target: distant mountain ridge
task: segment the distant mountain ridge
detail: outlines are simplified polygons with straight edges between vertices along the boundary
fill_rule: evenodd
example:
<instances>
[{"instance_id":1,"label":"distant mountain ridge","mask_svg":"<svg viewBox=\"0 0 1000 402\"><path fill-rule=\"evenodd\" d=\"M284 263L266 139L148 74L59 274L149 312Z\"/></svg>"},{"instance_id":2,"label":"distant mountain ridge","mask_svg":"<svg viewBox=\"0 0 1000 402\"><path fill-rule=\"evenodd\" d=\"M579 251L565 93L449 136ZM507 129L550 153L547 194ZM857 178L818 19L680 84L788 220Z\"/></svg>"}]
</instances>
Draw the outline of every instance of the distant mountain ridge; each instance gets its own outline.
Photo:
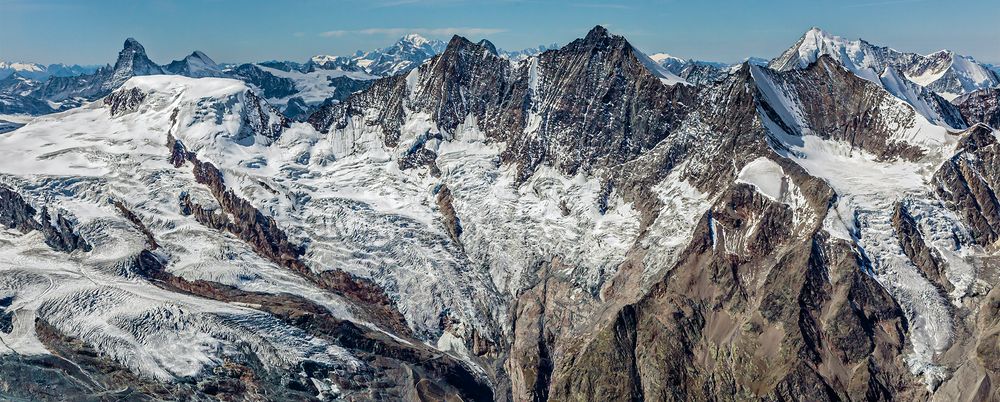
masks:
<instances>
[{"instance_id":1,"label":"distant mountain ridge","mask_svg":"<svg viewBox=\"0 0 1000 402\"><path fill-rule=\"evenodd\" d=\"M814 27L808 31L791 47L771 62L768 67L781 71L807 67L822 55L828 55L859 76L873 82L879 82L887 68L894 68L907 79L950 100L975 91L1000 85L1000 76L985 65L980 64L970 57L943 50L929 55L901 52L891 48L874 45L864 40L851 40L829 34L819 28Z\"/></svg>"},{"instance_id":2,"label":"distant mountain ridge","mask_svg":"<svg viewBox=\"0 0 1000 402\"><path fill-rule=\"evenodd\" d=\"M369 52L358 52L351 56L315 56L303 63L291 61L272 61L234 65L223 67L202 51L195 51L182 59L161 66L150 60L141 44L133 38L127 39L114 65L90 69L74 67L83 74L71 74L72 69L52 67L52 72L46 73L44 66L29 64L0 64L0 68L8 65L13 72L0 80L0 93L3 97L0 107L0 113L39 115L68 109L104 96L130 78L136 76L171 74L196 78L207 77L228 77L243 80L259 91L265 98L293 118L305 118L323 104L340 101L357 91L366 88L373 79L405 73L443 51L447 45L441 41L427 39L415 33L402 37L392 45ZM510 52L497 52L512 59L522 59L556 47L551 45Z\"/></svg>"},{"instance_id":3,"label":"distant mountain ridge","mask_svg":"<svg viewBox=\"0 0 1000 402\"><path fill-rule=\"evenodd\" d=\"M58 63L46 65L35 63L12 62L0 61L0 80L16 73L25 78L41 81L53 76L63 76L61 77L89 74L94 72L102 66L96 65L69 65Z\"/></svg>"}]
</instances>

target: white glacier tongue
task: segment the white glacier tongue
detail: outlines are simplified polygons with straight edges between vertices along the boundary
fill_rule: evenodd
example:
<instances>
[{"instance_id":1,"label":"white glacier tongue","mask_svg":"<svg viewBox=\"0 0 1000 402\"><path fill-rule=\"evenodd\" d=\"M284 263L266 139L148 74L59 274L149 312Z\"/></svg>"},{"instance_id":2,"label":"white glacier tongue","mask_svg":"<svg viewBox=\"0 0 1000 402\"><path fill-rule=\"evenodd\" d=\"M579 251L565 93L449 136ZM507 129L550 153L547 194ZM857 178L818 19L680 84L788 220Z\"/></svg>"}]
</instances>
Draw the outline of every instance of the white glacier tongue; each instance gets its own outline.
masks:
<instances>
[{"instance_id":1,"label":"white glacier tongue","mask_svg":"<svg viewBox=\"0 0 1000 402\"><path fill-rule=\"evenodd\" d=\"M952 295L957 303L964 295L975 274L960 257L960 246L941 241L942 228L962 227L962 223L942 205L931 200L936 199L929 184L931 176L946 156L954 151L957 137L915 115L917 122L913 133L900 135L927 149L927 155L918 161L884 161L848 144L822 139L813 135L791 136L765 118L773 139L784 146L775 150L802 166L809 174L826 180L839 196L823 226L835 237L856 242L870 262L871 275L899 302L910 324L910 341L914 349L908 358L911 371L924 377L929 387L935 387L947 377L947 370L935 363L937 355L951 347L954 332L949 311L951 304L905 255L892 221L896 204L918 205L923 215L933 215L933 227L924 227L935 248L949 259L945 274L963 287Z\"/></svg>"},{"instance_id":2,"label":"white glacier tongue","mask_svg":"<svg viewBox=\"0 0 1000 402\"><path fill-rule=\"evenodd\" d=\"M0 354L14 352L25 354L47 353L34 336L34 317L44 318L62 332L75 336L143 375L163 379L195 375L223 363L226 356L248 346L260 360L270 367L294 367L303 360L324 361L347 368L357 365L353 358L334 345L324 342L257 310L180 295L137 279L128 270L143 247L144 237L109 201L125 201L145 222L161 247L156 251L170 262L166 269L191 280L208 279L248 291L296 294L327 308L337 317L354 318L341 298L324 291L253 253L245 243L207 228L180 214L177 198L181 192L190 191L201 200L212 199L207 190L196 183L189 169L176 169L168 162L167 135L169 129L207 156L249 160L243 156L265 148L260 142L246 147L238 142L244 107L251 107L244 83L226 79L193 79L175 76L149 76L130 79L121 91L138 91L145 96L134 110L115 116L102 103L36 119L24 128L0 137L0 183L20 190L30 202L66 212L74 218L81 236L95 246L93 252L67 255L50 251L36 232L0 231L0 241L10 246L0 248L0 294L16 294L17 330L0 336L7 348L0 348ZM61 127L73 127L71 135Z\"/></svg>"}]
</instances>

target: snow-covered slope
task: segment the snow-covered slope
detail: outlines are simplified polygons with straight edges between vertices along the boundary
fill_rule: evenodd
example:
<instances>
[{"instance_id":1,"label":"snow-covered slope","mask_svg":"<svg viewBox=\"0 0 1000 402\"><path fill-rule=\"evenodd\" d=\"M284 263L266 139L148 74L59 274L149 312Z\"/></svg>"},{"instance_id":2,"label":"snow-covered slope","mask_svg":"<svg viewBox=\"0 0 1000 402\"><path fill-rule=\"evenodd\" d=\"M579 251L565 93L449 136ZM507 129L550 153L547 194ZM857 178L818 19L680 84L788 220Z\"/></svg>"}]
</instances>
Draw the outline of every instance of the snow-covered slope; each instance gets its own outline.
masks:
<instances>
[{"instance_id":1,"label":"snow-covered slope","mask_svg":"<svg viewBox=\"0 0 1000 402\"><path fill-rule=\"evenodd\" d=\"M169 73L197 78L204 77L220 77L224 76L223 69L213 60L201 51L196 51L181 60L176 60L163 67L164 71Z\"/></svg>"},{"instance_id":2,"label":"snow-covered slope","mask_svg":"<svg viewBox=\"0 0 1000 402\"><path fill-rule=\"evenodd\" d=\"M0 137L0 365L0 384L32 384L40 377L62 391L83 380L93 394L195 399L210 392L237 399L454 400L691 399L717 389L749 399L865 400L873 390L886 399L921 399L995 391L989 382L996 324L996 243L1000 238L1000 135L983 125L964 131L924 115L945 116L947 102L888 65L867 80L827 53L785 72L744 62L708 85L664 85L663 66L598 25L582 39L519 61L503 57L490 42L454 37L443 52L404 74L375 79L365 71L317 68L304 72L277 63L239 66L229 71L243 80L156 75L131 77L99 102L32 120ZM304 123L288 121L267 99L305 105L298 92L316 101L339 78L364 79L371 85L340 102L325 104ZM986 112L990 98L975 102Z\"/></svg>"},{"instance_id":3,"label":"snow-covered slope","mask_svg":"<svg viewBox=\"0 0 1000 402\"><path fill-rule=\"evenodd\" d=\"M902 52L890 48L873 45L863 40L851 40L829 34L818 28L812 28L804 34L800 40L769 64L771 68L783 71L798 68L803 68L814 62L823 54L831 57L859 76L873 82L879 82L879 77L887 67L892 67L903 73L906 78L950 100L958 96L982 89L1000 85L1000 77L985 66L978 63L970 57L958 55L949 51L941 51L927 56Z\"/></svg>"},{"instance_id":4,"label":"snow-covered slope","mask_svg":"<svg viewBox=\"0 0 1000 402\"><path fill-rule=\"evenodd\" d=\"M634 51L639 61L650 70L650 72L659 77L663 83L667 85L686 84L690 84L685 80L672 72L653 59L637 49L633 48Z\"/></svg>"},{"instance_id":5,"label":"snow-covered slope","mask_svg":"<svg viewBox=\"0 0 1000 402\"><path fill-rule=\"evenodd\" d=\"M10 75L16 73L23 77L34 80L43 81L53 76L64 77L94 73L101 66L92 66L68 65L59 63L46 65L35 63L12 62L0 61L0 80Z\"/></svg>"},{"instance_id":6,"label":"snow-covered slope","mask_svg":"<svg viewBox=\"0 0 1000 402\"><path fill-rule=\"evenodd\" d=\"M205 197L193 184L191 174L171 167L167 160L166 135L171 131L198 149L219 148L238 153L246 141L252 107L246 85L234 80L195 80L173 76L152 76L129 80L120 92L141 94L142 99L118 109L101 104L40 118L20 130L0 137L3 158L1 183L22 190L31 203L67 212L73 218L77 229L93 246L93 253L74 253L71 258L49 251L33 233L2 232L4 257L0 258L0 292L16 298L17 326L13 333L0 335L7 347L0 353L47 354L30 325L37 316L64 332L92 344L116 361L145 375L161 379L195 376L219 365L227 354L237 354L244 345L252 345L257 357L269 364L286 367L308 358L353 367L358 364L342 351L254 309L207 301L163 290L137 278L127 268L143 248L143 235L118 212L111 201L124 202L143 218L156 237L162 258L171 261L171 271L226 283L240 288L279 292L320 293L291 278L272 263L256 257L245 245L200 226L178 213L177 198L183 188ZM74 127L75 134L68 138L60 127ZM318 301L336 307L334 300L323 298Z\"/></svg>"},{"instance_id":7,"label":"snow-covered slope","mask_svg":"<svg viewBox=\"0 0 1000 402\"><path fill-rule=\"evenodd\" d=\"M927 56L906 71L906 77L916 83L940 94L948 100L983 89L995 87L1000 85L1000 77L988 67L977 62L971 57L959 55L946 49Z\"/></svg>"},{"instance_id":8,"label":"snow-covered slope","mask_svg":"<svg viewBox=\"0 0 1000 402\"><path fill-rule=\"evenodd\" d=\"M434 40L429 40L417 34L410 34L401 38L391 46L368 52L358 52L352 56L338 56L320 55L312 57L307 65L322 69L358 71L377 76L387 76L396 75L410 70L435 55L443 51L445 46L445 42Z\"/></svg>"}]
</instances>

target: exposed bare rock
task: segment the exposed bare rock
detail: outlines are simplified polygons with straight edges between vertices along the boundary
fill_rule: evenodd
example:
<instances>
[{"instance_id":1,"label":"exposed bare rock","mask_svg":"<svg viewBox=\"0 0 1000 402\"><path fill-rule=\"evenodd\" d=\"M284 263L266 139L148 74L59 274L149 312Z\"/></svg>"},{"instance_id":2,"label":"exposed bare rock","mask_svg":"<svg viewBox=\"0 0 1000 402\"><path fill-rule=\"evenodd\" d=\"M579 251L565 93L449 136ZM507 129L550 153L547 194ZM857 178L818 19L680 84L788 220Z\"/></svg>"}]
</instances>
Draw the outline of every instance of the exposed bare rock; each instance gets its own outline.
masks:
<instances>
[{"instance_id":1,"label":"exposed bare rock","mask_svg":"<svg viewBox=\"0 0 1000 402\"><path fill-rule=\"evenodd\" d=\"M53 217L50 216L47 208L43 206L40 218L41 222L40 229L45 235L45 242L52 248L58 251L69 252L77 250L90 251L91 247L82 237L75 232L74 223L60 213Z\"/></svg>"},{"instance_id":2,"label":"exposed bare rock","mask_svg":"<svg viewBox=\"0 0 1000 402\"><path fill-rule=\"evenodd\" d=\"M842 141L887 160L899 158L913 161L924 154L921 149L909 143L891 140L891 135L901 126L911 124L915 112L908 108L900 110L881 106L885 104L894 104L897 100L877 85L853 74L828 56L823 55L805 69L780 72L754 67L754 73L760 75L761 84L769 86L772 82L774 90L795 94L800 101L797 105L804 115L804 122L786 121L795 112L776 110L782 106L778 99L770 99L762 105L770 118L784 127L787 132L802 135L805 128L812 133L827 139ZM806 127L800 127L801 123L805 123Z\"/></svg>"},{"instance_id":3,"label":"exposed bare rock","mask_svg":"<svg viewBox=\"0 0 1000 402\"><path fill-rule=\"evenodd\" d=\"M23 199L20 194L8 187L0 185L0 223L10 229L15 229L24 232L40 229L40 225L35 220L36 210Z\"/></svg>"},{"instance_id":4,"label":"exposed bare rock","mask_svg":"<svg viewBox=\"0 0 1000 402\"><path fill-rule=\"evenodd\" d=\"M864 259L843 242L832 240L819 231L818 220L811 221L811 229L804 233L790 233L792 214L788 207L761 196L748 186L733 185L703 218L678 265L639 302L626 307L589 342L571 365L556 367L550 397L566 401L584 395L610 400L708 400L713 395L732 400L780 400L907 399L924 396L924 390L909 373L902 358L905 346L906 321L892 297L865 273ZM826 203L813 203L818 212L825 212ZM732 243L729 239L746 239L745 243Z\"/></svg>"},{"instance_id":5,"label":"exposed bare rock","mask_svg":"<svg viewBox=\"0 0 1000 402\"><path fill-rule=\"evenodd\" d=\"M364 399L397 399L410 392L425 396L429 394L462 400L482 401L491 400L493 395L489 386L463 363L448 355L426 346L415 340L404 342L375 330L336 318L326 309L301 297L289 294L268 294L243 291L233 287L206 281L189 281L165 271L164 260L144 249L136 258L134 271L166 289L230 303L241 303L271 314L290 325L301 328L315 336L329 340L365 358L371 365L360 373L336 380L351 395ZM380 378L379 372L403 370L423 382L407 382L405 378ZM312 385L307 383L306 388L312 389Z\"/></svg>"},{"instance_id":6,"label":"exposed bare rock","mask_svg":"<svg viewBox=\"0 0 1000 402\"><path fill-rule=\"evenodd\" d=\"M995 136L989 128L980 125L972 128L964 135L959 145L959 152L944 163L934 175L934 181L939 196L946 201L948 206L965 220L977 242L984 245L990 245L1000 239L1000 204L996 192L1000 187L1000 147Z\"/></svg>"},{"instance_id":7,"label":"exposed bare rock","mask_svg":"<svg viewBox=\"0 0 1000 402\"><path fill-rule=\"evenodd\" d=\"M146 238L147 247L151 250L156 250L159 246L153 234L137 215L121 201L117 200L113 200L112 202L115 207L120 211L122 215L140 230Z\"/></svg>"},{"instance_id":8,"label":"exposed bare rock","mask_svg":"<svg viewBox=\"0 0 1000 402\"><path fill-rule=\"evenodd\" d=\"M110 112L112 116L117 116L134 111L143 101L147 96L138 88L133 88L116 91L105 97L103 103L110 108Z\"/></svg>"},{"instance_id":9,"label":"exposed bare rock","mask_svg":"<svg viewBox=\"0 0 1000 402\"><path fill-rule=\"evenodd\" d=\"M260 135L273 142L278 139L284 129L289 127L290 121L276 108L270 105L263 99L258 96L252 91L248 90L243 95L246 100L243 111L241 115L242 121L242 128L244 131L244 136Z\"/></svg>"},{"instance_id":10,"label":"exposed bare rock","mask_svg":"<svg viewBox=\"0 0 1000 402\"><path fill-rule=\"evenodd\" d=\"M435 162L438 155L434 151L421 147L414 149L398 160L398 165L400 169L405 170L426 166L433 176L440 176L440 171Z\"/></svg>"},{"instance_id":11,"label":"exposed bare rock","mask_svg":"<svg viewBox=\"0 0 1000 402\"><path fill-rule=\"evenodd\" d=\"M436 198L439 210L441 211L443 221L450 238L457 244L461 245L461 240L462 228L460 219L457 214L452 203L453 202L451 191L447 185L442 185L438 190Z\"/></svg>"},{"instance_id":12,"label":"exposed bare rock","mask_svg":"<svg viewBox=\"0 0 1000 402\"><path fill-rule=\"evenodd\" d=\"M405 320L392 301L378 285L366 279L356 277L338 269L315 272L300 260L306 251L302 246L292 243L274 219L263 214L248 201L241 198L226 187L221 171L210 163L200 161L193 153L185 151L182 143L171 136L167 142L172 161L177 167L180 155L193 165L193 172L196 182L207 186L221 207L221 210L209 209L195 203L183 192L179 201L182 213L194 216L197 221L211 228L230 232L250 245L260 255L309 279L322 287L360 302L366 306L365 312L373 319L405 334L410 333Z\"/></svg>"},{"instance_id":13,"label":"exposed bare rock","mask_svg":"<svg viewBox=\"0 0 1000 402\"><path fill-rule=\"evenodd\" d=\"M541 163L548 163L569 174L624 162L651 148L676 126L685 114L684 101L691 99L694 90L680 84L668 88L639 61L632 46L623 37L611 35L602 27L597 27L584 38L573 42L564 48L539 55L536 64L522 63L516 67L484 46L457 36L450 41L447 50L415 71L418 76L411 93L407 87L407 75L378 80L370 89L350 98L341 104L328 106L310 117L309 122L322 131L345 128L351 116L359 116L374 105L376 112L366 124L381 126L386 146L396 145L404 115L404 104L412 111L429 113L441 129L450 134L471 115L490 139L508 143L502 160L519 166L519 180L525 180ZM531 118L545 119L546 124L530 128ZM535 135L525 135L526 131L539 130ZM561 151L574 148L572 154Z\"/></svg>"},{"instance_id":14,"label":"exposed bare rock","mask_svg":"<svg viewBox=\"0 0 1000 402\"><path fill-rule=\"evenodd\" d=\"M917 223L904 204L897 203L893 217L893 224L904 252L909 259L918 267L926 278L938 286L945 292L949 292L955 288L944 275L945 268L942 259L935 250L927 245L924 240Z\"/></svg>"},{"instance_id":15,"label":"exposed bare rock","mask_svg":"<svg viewBox=\"0 0 1000 402\"><path fill-rule=\"evenodd\" d=\"M989 89L984 89L965 95L954 100L954 103L958 105L964 118L971 124L975 124L979 123L987 125L995 129L1000 129L1000 88L993 88Z\"/></svg>"},{"instance_id":16,"label":"exposed bare rock","mask_svg":"<svg viewBox=\"0 0 1000 402\"><path fill-rule=\"evenodd\" d=\"M35 220L36 211L16 191L0 184L0 223L9 228L25 232L39 229L44 235L46 244L56 251L71 252L77 250L90 251L91 247L75 230L74 223L60 213L53 217L49 213L47 207L43 207L39 216L40 222Z\"/></svg>"},{"instance_id":17,"label":"exposed bare rock","mask_svg":"<svg viewBox=\"0 0 1000 402\"><path fill-rule=\"evenodd\" d=\"M9 394L45 400L63 400L67 394L95 400L154 400L177 399L199 401L217 400L232 401L277 400L318 400L311 389L295 385L297 379L284 373L267 370L259 362L252 359L245 361L228 360L214 369L212 375L187 382L164 383L136 375L86 343L61 333L53 326L43 320L36 320L35 327L41 341L55 356L41 356L28 358L37 362L28 362L19 370L4 371L12 374L2 381L10 385ZM43 377L52 379L49 389L42 389L33 384L44 370L50 372Z\"/></svg>"}]
</instances>

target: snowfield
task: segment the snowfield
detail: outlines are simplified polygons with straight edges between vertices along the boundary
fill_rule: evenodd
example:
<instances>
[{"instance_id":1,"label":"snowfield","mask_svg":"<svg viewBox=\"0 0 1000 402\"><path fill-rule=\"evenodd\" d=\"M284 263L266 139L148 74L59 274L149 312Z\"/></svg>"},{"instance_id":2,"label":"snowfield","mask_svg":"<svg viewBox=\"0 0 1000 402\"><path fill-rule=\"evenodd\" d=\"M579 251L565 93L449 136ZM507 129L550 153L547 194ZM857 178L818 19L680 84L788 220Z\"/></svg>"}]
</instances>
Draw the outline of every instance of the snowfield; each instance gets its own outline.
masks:
<instances>
[{"instance_id":1,"label":"snowfield","mask_svg":"<svg viewBox=\"0 0 1000 402\"><path fill-rule=\"evenodd\" d=\"M294 369L304 362L318 362L351 372L364 364L350 352L249 305L205 299L164 289L132 272L139 254L147 247L145 234L114 205L119 202L136 214L160 245L154 252L169 273L190 281L208 281L250 292L296 296L329 310L333 317L390 334L349 300L262 256L236 235L208 228L181 210L182 195L207 208L222 209L208 187L197 182L190 165L173 166L167 138L174 137L199 159L220 169L226 188L275 221L291 242L305 248L301 260L312 273L343 271L383 288L416 339L485 372L470 349L473 335L498 344L513 332L510 306L545 275L571 285L571 291L598 299L625 261L636 254L644 267L637 285L643 292L675 265L713 199L683 179L683 163L650 187L662 209L642 228L642 212L615 190L607 194L602 170L569 176L544 164L519 183L517 167L500 161L507 144L488 140L471 114L456 130L442 130L431 115L408 109L426 80L416 68L405 77L408 92L397 146L387 146L374 106L323 133L306 123L289 122L241 80L154 75L131 78L108 99L53 115L24 120L25 126L0 136L0 185L11 187L39 210L43 205L68 217L94 251L63 254L48 249L40 233L0 229L0 299L12 299L13 331L0 334L0 356L49 354L35 332L35 318L42 319L142 375L163 381L205 375L232 355L249 351L267 366ZM790 206L794 225L821 221L831 237L853 243L868 260L865 269L900 303L909 324L907 365L932 388L951 375L937 358L957 341L953 309L963 303L979 278L975 260L982 252L961 220L938 200L930 178L956 150L958 127L951 127L930 88L946 71L911 78L888 64L864 41L850 41L811 30L788 62L801 69L823 55L832 55L849 70L892 94L876 106L890 124L888 143L906 143L924 153L915 159L881 158L844 142L823 138L807 121L805 103L772 69L749 66L755 88L780 122L758 108L772 153L736 167L723 185L747 185L769 199ZM955 288L943 293L906 256L892 222L897 204L905 207L919 224L920 235L944 262L944 275ZM292 79L299 92L275 103L301 96L307 104L320 103L330 95L330 78L375 79L370 73L318 69L305 73L260 67L275 76ZM826 182L838 195L827 216L818 219L789 173L799 172L793 163ZM974 63L953 54L949 70L967 90L988 84ZM691 85L659 65L669 55L648 56L635 54L665 85ZM524 59L531 98L540 98L546 77L535 56ZM523 136L538 137L544 120L535 106L527 105ZM400 161L415 150L433 151L433 165L404 169ZM695 117L676 129L695 140L713 133ZM644 150L641 159L672 151L665 146ZM745 239L725 240L735 254ZM560 268L542 274L546 264ZM320 56L315 63L338 61ZM709 216L714 241L717 228Z\"/></svg>"}]
</instances>

